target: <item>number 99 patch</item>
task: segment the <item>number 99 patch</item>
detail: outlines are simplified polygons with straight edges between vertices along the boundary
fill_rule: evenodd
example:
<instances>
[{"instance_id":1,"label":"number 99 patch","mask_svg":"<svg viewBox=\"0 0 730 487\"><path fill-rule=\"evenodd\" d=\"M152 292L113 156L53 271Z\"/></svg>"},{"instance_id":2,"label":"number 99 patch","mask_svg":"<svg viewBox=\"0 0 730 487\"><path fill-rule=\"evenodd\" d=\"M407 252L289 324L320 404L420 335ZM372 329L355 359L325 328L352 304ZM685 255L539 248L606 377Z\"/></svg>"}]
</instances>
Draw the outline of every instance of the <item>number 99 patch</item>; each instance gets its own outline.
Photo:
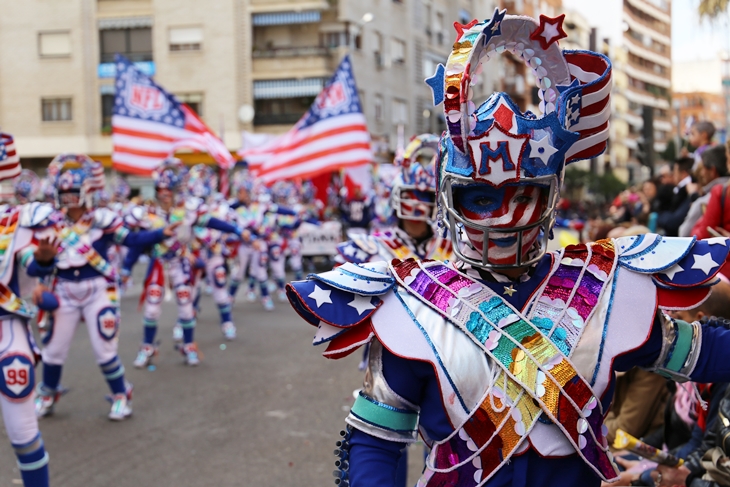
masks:
<instances>
[{"instance_id":1,"label":"number 99 patch","mask_svg":"<svg viewBox=\"0 0 730 487\"><path fill-rule=\"evenodd\" d=\"M33 389L35 379L33 363L29 357L25 355L17 353L11 353L0 358L0 392L10 400L19 402L29 397Z\"/></svg>"}]
</instances>

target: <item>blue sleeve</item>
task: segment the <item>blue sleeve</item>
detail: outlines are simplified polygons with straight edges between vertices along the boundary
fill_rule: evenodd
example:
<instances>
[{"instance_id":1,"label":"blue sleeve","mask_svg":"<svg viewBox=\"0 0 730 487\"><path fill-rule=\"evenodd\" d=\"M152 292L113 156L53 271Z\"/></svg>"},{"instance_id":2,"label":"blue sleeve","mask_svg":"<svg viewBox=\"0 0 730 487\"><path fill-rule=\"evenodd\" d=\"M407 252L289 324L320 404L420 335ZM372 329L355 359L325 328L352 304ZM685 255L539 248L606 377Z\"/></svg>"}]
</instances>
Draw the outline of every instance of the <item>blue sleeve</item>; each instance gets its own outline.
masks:
<instances>
[{"instance_id":1,"label":"blue sleeve","mask_svg":"<svg viewBox=\"0 0 730 487\"><path fill-rule=\"evenodd\" d=\"M273 211L277 214L284 215L296 216L297 214L295 211L289 208L284 207L277 205L275 205L275 211Z\"/></svg>"},{"instance_id":2,"label":"blue sleeve","mask_svg":"<svg viewBox=\"0 0 730 487\"><path fill-rule=\"evenodd\" d=\"M350 440L349 478L350 487L369 487L373 486L384 487L396 487L396 475L399 459L406 444L379 439L354 428Z\"/></svg>"},{"instance_id":3,"label":"blue sleeve","mask_svg":"<svg viewBox=\"0 0 730 487\"><path fill-rule=\"evenodd\" d=\"M146 231L142 230L134 232L129 232L122 242L122 245L130 248L139 247L146 248L161 242L166 238L162 229L151 231Z\"/></svg>"},{"instance_id":4,"label":"blue sleeve","mask_svg":"<svg viewBox=\"0 0 730 487\"><path fill-rule=\"evenodd\" d=\"M239 234L240 230L235 226L214 217L211 217L205 226L212 229L220 231L226 233Z\"/></svg>"},{"instance_id":5,"label":"blue sleeve","mask_svg":"<svg viewBox=\"0 0 730 487\"><path fill-rule=\"evenodd\" d=\"M28 265L26 269L27 274L32 277L44 277L52 274L55 268L55 259L51 264L47 266L42 266L33 258Z\"/></svg>"},{"instance_id":6,"label":"blue sleeve","mask_svg":"<svg viewBox=\"0 0 730 487\"><path fill-rule=\"evenodd\" d=\"M703 383L730 382L730 362L727 358L727 354L730 349L730 330L719 326L714 326L702 325L702 338L699 358L694 370L691 374L692 381Z\"/></svg>"},{"instance_id":7,"label":"blue sleeve","mask_svg":"<svg viewBox=\"0 0 730 487\"><path fill-rule=\"evenodd\" d=\"M131 274L132 269L142 254L145 248L141 247L131 247L127 253L124 259L122 266L122 274L127 275Z\"/></svg>"}]
</instances>

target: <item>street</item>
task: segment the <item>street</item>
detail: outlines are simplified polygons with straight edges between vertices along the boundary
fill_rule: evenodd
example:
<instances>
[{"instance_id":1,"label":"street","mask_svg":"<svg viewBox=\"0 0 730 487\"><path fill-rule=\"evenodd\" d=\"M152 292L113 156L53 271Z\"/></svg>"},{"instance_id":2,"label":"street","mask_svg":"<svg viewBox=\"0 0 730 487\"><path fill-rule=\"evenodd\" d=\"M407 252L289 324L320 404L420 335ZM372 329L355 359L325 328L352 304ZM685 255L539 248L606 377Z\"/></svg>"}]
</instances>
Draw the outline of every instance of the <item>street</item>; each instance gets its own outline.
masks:
<instances>
[{"instance_id":1,"label":"street","mask_svg":"<svg viewBox=\"0 0 730 487\"><path fill-rule=\"evenodd\" d=\"M239 336L234 342L225 342L219 329L217 310L210 296L204 295L195 338L204 357L197 369L183 365L183 357L173 349L171 335L176 313L172 303L165 303L158 336L162 342L154 370L138 370L131 367L142 335L141 314L137 309L140 288L137 284L123 298L119 354L127 369L127 379L134 384L134 416L119 424L107 420L109 406L103 397L109 390L93 358L85 325L79 324L61 382L71 390L57 405L55 414L39 422L50 460L52 487L90 487L294 486L333 486L334 446L352 401L352 391L361 385L362 375L357 368L361 352L338 362L325 360L311 344L315 329L299 318L287 303L276 303L276 310L268 314L259 303L248 303L243 288L233 309ZM0 426L0 487L22 486L13 452ZM411 455L410 485L414 484L423 463L418 455ZM40 379L40 365L35 371Z\"/></svg>"}]
</instances>

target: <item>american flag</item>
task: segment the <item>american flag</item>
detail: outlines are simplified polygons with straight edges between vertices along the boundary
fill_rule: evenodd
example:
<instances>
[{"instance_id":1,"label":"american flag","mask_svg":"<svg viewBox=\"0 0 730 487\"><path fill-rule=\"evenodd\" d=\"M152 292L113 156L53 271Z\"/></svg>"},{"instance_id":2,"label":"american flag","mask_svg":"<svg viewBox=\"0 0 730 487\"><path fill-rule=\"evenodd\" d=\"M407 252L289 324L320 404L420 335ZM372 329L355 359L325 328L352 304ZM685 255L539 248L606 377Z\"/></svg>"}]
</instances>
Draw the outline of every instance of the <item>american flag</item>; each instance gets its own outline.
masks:
<instances>
[{"instance_id":1,"label":"american flag","mask_svg":"<svg viewBox=\"0 0 730 487\"><path fill-rule=\"evenodd\" d=\"M4 180L13 178L17 176L21 173L21 167L18 154L16 152L14 140L10 134L0 132L0 180Z\"/></svg>"},{"instance_id":2,"label":"american flag","mask_svg":"<svg viewBox=\"0 0 730 487\"><path fill-rule=\"evenodd\" d=\"M123 56L117 54L115 58L116 66L116 93L112 115L113 167L122 172L144 175L150 175L163 159L184 148L208 152L216 161L222 169L228 169L235 163L234 159L223 143L187 105L181 103L172 95L139 70Z\"/></svg>"},{"instance_id":3,"label":"american flag","mask_svg":"<svg viewBox=\"0 0 730 487\"><path fill-rule=\"evenodd\" d=\"M317 97L308 111L288 133L258 148L240 151L239 154L246 159L251 169L267 184L279 180L295 178L309 178L327 172L347 167L357 166L372 162L373 158L370 143L370 137L362 110L352 70L349 56L345 56L334 74Z\"/></svg>"}]
</instances>

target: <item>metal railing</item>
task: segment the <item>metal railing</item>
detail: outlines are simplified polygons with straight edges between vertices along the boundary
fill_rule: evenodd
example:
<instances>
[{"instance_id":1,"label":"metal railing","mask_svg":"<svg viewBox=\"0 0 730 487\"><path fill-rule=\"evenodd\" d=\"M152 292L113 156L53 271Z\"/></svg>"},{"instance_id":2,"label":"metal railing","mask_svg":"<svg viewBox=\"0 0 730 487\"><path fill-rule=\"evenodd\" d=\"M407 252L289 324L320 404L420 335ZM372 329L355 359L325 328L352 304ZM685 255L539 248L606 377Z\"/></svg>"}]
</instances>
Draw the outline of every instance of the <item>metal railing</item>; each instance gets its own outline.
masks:
<instances>
[{"instance_id":1,"label":"metal railing","mask_svg":"<svg viewBox=\"0 0 730 487\"><path fill-rule=\"evenodd\" d=\"M328 56L331 52L331 48L319 46L304 46L300 47L285 47L263 48L258 48L254 47L252 54L253 58L278 58L293 57L316 56Z\"/></svg>"}]
</instances>

